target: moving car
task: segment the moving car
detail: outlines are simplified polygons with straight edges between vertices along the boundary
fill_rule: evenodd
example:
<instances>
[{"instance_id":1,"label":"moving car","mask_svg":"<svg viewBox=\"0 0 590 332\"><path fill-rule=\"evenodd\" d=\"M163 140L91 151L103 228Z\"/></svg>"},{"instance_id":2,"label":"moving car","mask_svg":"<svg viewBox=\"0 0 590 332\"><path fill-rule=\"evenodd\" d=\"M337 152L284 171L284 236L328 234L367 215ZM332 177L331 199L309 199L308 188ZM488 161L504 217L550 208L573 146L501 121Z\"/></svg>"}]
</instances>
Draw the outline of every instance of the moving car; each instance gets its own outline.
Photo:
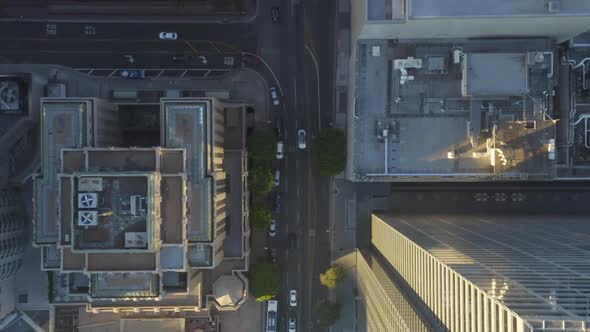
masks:
<instances>
[{"instance_id":1,"label":"moving car","mask_svg":"<svg viewBox=\"0 0 590 332\"><path fill-rule=\"evenodd\" d=\"M175 55L171 58L174 62L187 63L192 61L193 60L193 56L192 55L182 54L180 55Z\"/></svg>"},{"instance_id":2,"label":"moving car","mask_svg":"<svg viewBox=\"0 0 590 332\"><path fill-rule=\"evenodd\" d=\"M298 148L302 150L306 148L306 134L305 130L301 129L298 132Z\"/></svg>"},{"instance_id":3,"label":"moving car","mask_svg":"<svg viewBox=\"0 0 590 332\"><path fill-rule=\"evenodd\" d=\"M296 323L295 318L291 317L289 319L289 332L296 332Z\"/></svg>"},{"instance_id":4,"label":"moving car","mask_svg":"<svg viewBox=\"0 0 590 332\"><path fill-rule=\"evenodd\" d=\"M277 147L276 158L279 159L283 159L283 143L282 141L278 141L277 143Z\"/></svg>"},{"instance_id":5,"label":"moving car","mask_svg":"<svg viewBox=\"0 0 590 332\"><path fill-rule=\"evenodd\" d=\"M163 40L176 40L178 36L177 33L173 32L160 32L159 34L159 38Z\"/></svg>"},{"instance_id":6,"label":"moving car","mask_svg":"<svg viewBox=\"0 0 590 332\"><path fill-rule=\"evenodd\" d=\"M289 295L289 302L291 307L293 307L297 306L297 291L295 289L291 289Z\"/></svg>"},{"instance_id":7,"label":"moving car","mask_svg":"<svg viewBox=\"0 0 590 332\"><path fill-rule=\"evenodd\" d=\"M275 23L279 23L280 21L280 15L279 8L277 7L272 7L271 10L271 14L272 22Z\"/></svg>"},{"instance_id":8,"label":"moving car","mask_svg":"<svg viewBox=\"0 0 590 332\"><path fill-rule=\"evenodd\" d=\"M137 79L144 79L145 77L145 71L143 70L121 70L120 73L121 76L126 78Z\"/></svg>"},{"instance_id":9,"label":"moving car","mask_svg":"<svg viewBox=\"0 0 590 332\"><path fill-rule=\"evenodd\" d=\"M275 237L276 235L276 220L274 219L272 219L269 229L269 236L271 237Z\"/></svg>"},{"instance_id":10,"label":"moving car","mask_svg":"<svg viewBox=\"0 0 590 332\"><path fill-rule=\"evenodd\" d=\"M279 104L279 100L277 91L276 87L272 87L269 89L272 101L275 106L278 106Z\"/></svg>"},{"instance_id":11,"label":"moving car","mask_svg":"<svg viewBox=\"0 0 590 332\"><path fill-rule=\"evenodd\" d=\"M292 233L290 233L288 237L288 244L290 249L294 249L297 248L297 241L296 234Z\"/></svg>"},{"instance_id":12,"label":"moving car","mask_svg":"<svg viewBox=\"0 0 590 332\"><path fill-rule=\"evenodd\" d=\"M252 55L245 53L247 54L243 54L242 61L253 65L257 65L261 64L261 60L255 55L252 54Z\"/></svg>"}]
</instances>

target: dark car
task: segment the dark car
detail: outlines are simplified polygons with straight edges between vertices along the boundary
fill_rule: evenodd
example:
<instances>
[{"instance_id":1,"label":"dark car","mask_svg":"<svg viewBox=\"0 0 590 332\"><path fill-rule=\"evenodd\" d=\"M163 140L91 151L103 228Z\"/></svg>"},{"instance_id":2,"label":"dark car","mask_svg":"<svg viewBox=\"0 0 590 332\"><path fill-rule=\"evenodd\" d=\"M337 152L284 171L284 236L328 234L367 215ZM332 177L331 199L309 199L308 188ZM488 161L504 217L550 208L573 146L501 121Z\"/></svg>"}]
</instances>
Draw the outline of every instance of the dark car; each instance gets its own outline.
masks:
<instances>
[{"instance_id":1,"label":"dark car","mask_svg":"<svg viewBox=\"0 0 590 332\"><path fill-rule=\"evenodd\" d=\"M246 54L248 53L244 54L242 58L243 62L253 65L257 65L261 64L261 61L256 55L252 54Z\"/></svg>"},{"instance_id":2,"label":"dark car","mask_svg":"<svg viewBox=\"0 0 590 332\"><path fill-rule=\"evenodd\" d=\"M282 136L283 122L281 117L277 117L275 121L275 132L277 140L281 140L283 138Z\"/></svg>"},{"instance_id":3,"label":"dark car","mask_svg":"<svg viewBox=\"0 0 590 332\"><path fill-rule=\"evenodd\" d=\"M191 62L193 60L193 56L192 55L182 54L180 55L175 55L171 58L174 62L185 63Z\"/></svg>"},{"instance_id":4,"label":"dark car","mask_svg":"<svg viewBox=\"0 0 590 332\"><path fill-rule=\"evenodd\" d=\"M273 7L271 8L271 12L272 22L275 23L279 23L280 21L280 15L279 8L277 7Z\"/></svg>"},{"instance_id":5,"label":"dark car","mask_svg":"<svg viewBox=\"0 0 590 332\"><path fill-rule=\"evenodd\" d=\"M273 201L273 206L274 212L279 212L280 208L280 194L275 192L274 198Z\"/></svg>"},{"instance_id":6,"label":"dark car","mask_svg":"<svg viewBox=\"0 0 590 332\"><path fill-rule=\"evenodd\" d=\"M288 245L290 249L294 249L297 248L297 239L296 234L292 233L289 233L288 238Z\"/></svg>"}]
</instances>

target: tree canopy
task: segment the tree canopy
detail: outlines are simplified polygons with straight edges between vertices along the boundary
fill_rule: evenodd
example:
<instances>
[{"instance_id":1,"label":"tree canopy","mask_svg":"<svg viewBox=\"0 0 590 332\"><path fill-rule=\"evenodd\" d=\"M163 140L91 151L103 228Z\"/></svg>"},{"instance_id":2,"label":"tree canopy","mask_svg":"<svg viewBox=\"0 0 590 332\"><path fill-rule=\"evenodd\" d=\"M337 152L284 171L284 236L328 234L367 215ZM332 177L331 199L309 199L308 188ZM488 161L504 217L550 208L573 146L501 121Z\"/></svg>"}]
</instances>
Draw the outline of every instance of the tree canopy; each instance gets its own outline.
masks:
<instances>
[{"instance_id":1,"label":"tree canopy","mask_svg":"<svg viewBox=\"0 0 590 332\"><path fill-rule=\"evenodd\" d=\"M339 303L335 303L328 300L324 299L317 304L316 309L316 315L319 325L323 327L327 327L331 325L340 318L340 314L341 306Z\"/></svg>"},{"instance_id":2,"label":"tree canopy","mask_svg":"<svg viewBox=\"0 0 590 332\"><path fill-rule=\"evenodd\" d=\"M275 137L273 132L269 130L255 131L247 139L248 152L249 156L253 159L256 164L261 165L269 165L275 156L276 149L275 144Z\"/></svg>"},{"instance_id":3,"label":"tree canopy","mask_svg":"<svg viewBox=\"0 0 590 332\"><path fill-rule=\"evenodd\" d=\"M253 207L251 217L253 226L257 228L265 229L269 227L271 222L272 216L272 212L267 202L266 204L262 203L258 203Z\"/></svg>"},{"instance_id":4,"label":"tree canopy","mask_svg":"<svg viewBox=\"0 0 590 332\"><path fill-rule=\"evenodd\" d=\"M327 128L320 131L318 149L316 150L319 166L320 174L326 176L332 176L340 173L345 169L346 165L347 152L346 139L344 132L342 130L333 128Z\"/></svg>"},{"instance_id":5,"label":"tree canopy","mask_svg":"<svg viewBox=\"0 0 590 332\"><path fill-rule=\"evenodd\" d=\"M257 263L252 265L250 272L250 276L249 281L251 293L255 297L257 301L264 301L269 300L275 297L279 291L280 279L279 267L275 264L267 263Z\"/></svg>"},{"instance_id":6,"label":"tree canopy","mask_svg":"<svg viewBox=\"0 0 590 332\"><path fill-rule=\"evenodd\" d=\"M344 272L343 268L339 265L335 265L330 267L322 274L320 274L320 280L321 284L331 289L335 289L338 284L344 277Z\"/></svg>"},{"instance_id":7,"label":"tree canopy","mask_svg":"<svg viewBox=\"0 0 590 332\"><path fill-rule=\"evenodd\" d=\"M272 171L269 167L261 166L256 166L249 171L249 182L250 188L255 194L260 195L264 195L271 191L274 185L274 177Z\"/></svg>"}]
</instances>

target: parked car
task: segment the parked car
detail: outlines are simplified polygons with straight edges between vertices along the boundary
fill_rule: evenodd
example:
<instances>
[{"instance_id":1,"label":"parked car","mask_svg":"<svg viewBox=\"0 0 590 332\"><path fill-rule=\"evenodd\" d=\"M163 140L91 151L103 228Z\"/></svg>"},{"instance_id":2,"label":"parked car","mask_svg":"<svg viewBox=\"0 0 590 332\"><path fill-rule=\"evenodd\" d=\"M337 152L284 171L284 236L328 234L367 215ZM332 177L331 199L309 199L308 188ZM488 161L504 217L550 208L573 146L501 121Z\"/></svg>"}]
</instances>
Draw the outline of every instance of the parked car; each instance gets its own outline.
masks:
<instances>
[{"instance_id":1,"label":"parked car","mask_svg":"<svg viewBox=\"0 0 590 332\"><path fill-rule=\"evenodd\" d=\"M277 116L275 120L275 133L277 140L281 140L282 138L283 127L283 123L282 118Z\"/></svg>"},{"instance_id":2,"label":"parked car","mask_svg":"<svg viewBox=\"0 0 590 332\"><path fill-rule=\"evenodd\" d=\"M280 12L278 7L272 7L271 10L271 14L272 22L275 23L280 23Z\"/></svg>"},{"instance_id":3,"label":"parked car","mask_svg":"<svg viewBox=\"0 0 590 332\"><path fill-rule=\"evenodd\" d=\"M275 237L276 235L276 220L274 219L272 219L269 229L269 236L271 237Z\"/></svg>"},{"instance_id":4,"label":"parked car","mask_svg":"<svg viewBox=\"0 0 590 332\"><path fill-rule=\"evenodd\" d=\"M275 213L280 211L280 194L277 192L276 191L274 196L273 203L273 208Z\"/></svg>"},{"instance_id":5,"label":"parked car","mask_svg":"<svg viewBox=\"0 0 590 332\"><path fill-rule=\"evenodd\" d=\"M289 295L289 302L291 307L296 307L297 305L297 292L295 289L291 289Z\"/></svg>"},{"instance_id":6,"label":"parked car","mask_svg":"<svg viewBox=\"0 0 590 332\"><path fill-rule=\"evenodd\" d=\"M291 317L290 317L288 322L289 328L289 332L296 332L296 322L295 318Z\"/></svg>"},{"instance_id":7,"label":"parked car","mask_svg":"<svg viewBox=\"0 0 590 332\"><path fill-rule=\"evenodd\" d=\"M159 34L159 38L163 40L176 40L178 36L177 33L173 32L160 32Z\"/></svg>"},{"instance_id":8,"label":"parked car","mask_svg":"<svg viewBox=\"0 0 590 332\"><path fill-rule=\"evenodd\" d=\"M274 184L275 186L279 186L280 182L280 171L279 169L275 169L274 176Z\"/></svg>"},{"instance_id":9,"label":"parked car","mask_svg":"<svg viewBox=\"0 0 590 332\"><path fill-rule=\"evenodd\" d=\"M298 132L298 148L302 150L306 148L306 134L305 130L301 129Z\"/></svg>"},{"instance_id":10,"label":"parked car","mask_svg":"<svg viewBox=\"0 0 590 332\"><path fill-rule=\"evenodd\" d=\"M283 159L284 153L283 155L283 150L284 146L282 141L278 141L277 144L276 158L279 159Z\"/></svg>"},{"instance_id":11,"label":"parked car","mask_svg":"<svg viewBox=\"0 0 590 332\"><path fill-rule=\"evenodd\" d=\"M276 87L272 87L269 89L272 101L275 106L277 106L280 104L278 95Z\"/></svg>"}]
</instances>

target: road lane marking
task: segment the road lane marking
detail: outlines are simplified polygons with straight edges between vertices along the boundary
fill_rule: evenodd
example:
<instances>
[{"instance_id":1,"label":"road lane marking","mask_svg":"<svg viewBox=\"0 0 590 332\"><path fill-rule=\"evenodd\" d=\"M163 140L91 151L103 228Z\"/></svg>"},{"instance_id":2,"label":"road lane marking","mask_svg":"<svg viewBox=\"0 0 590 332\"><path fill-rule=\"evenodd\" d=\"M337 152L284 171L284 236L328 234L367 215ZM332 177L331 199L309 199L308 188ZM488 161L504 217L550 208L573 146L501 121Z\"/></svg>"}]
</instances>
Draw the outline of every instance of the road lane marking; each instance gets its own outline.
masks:
<instances>
[{"instance_id":1,"label":"road lane marking","mask_svg":"<svg viewBox=\"0 0 590 332\"><path fill-rule=\"evenodd\" d=\"M199 53L197 49L195 49L189 41L185 40L185 43L192 49L195 54L198 54Z\"/></svg>"},{"instance_id":2,"label":"road lane marking","mask_svg":"<svg viewBox=\"0 0 590 332\"><path fill-rule=\"evenodd\" d=\"M213 42L209 41L210 45L214 48L215 48L216 51L221 54L222 52L218 49L220 48L217 48Z\"/></svg>"},{"instance_id":3,"label":"road lane marking","mask_svg":"<svg viewBox=\"0 0 590 332\"><path fill-rule=\"evenodd\" d=\"M273 78L277 85L281 93L281 96L284 96L284 92L280 83L276 75L272 69L264 59L256 54L248 52L243 51L242 54L247 54L245 55L253 56L259 59L265 66L270 72L272 74Z\"/></svg>"},{"instance_id":4,"label":"road lane marking","mask_svg":"<svg viewBox=\"0 0 590 332\"><path fill-rule=\"evenodd\" d=\"M320 106L321 108L320 97L319 70L318 62L317 61L314 54L308 45L306 44L305 46L311 56L315 66L316 74L317 95L317 99L318 117L318 132L321 128L321 111Z\"/></svg>"},{"instance_id":5,"label":"road lane marking","mask_svg":"<svg viewBox=\"0 0 590 332\"><path fill-rule=\"evenodd\" d=\"M295 110L297 110L297 81L295 77L293 79L294 86L293 84L294 90L294 102Z\"/></svg>"}]
</instances>

